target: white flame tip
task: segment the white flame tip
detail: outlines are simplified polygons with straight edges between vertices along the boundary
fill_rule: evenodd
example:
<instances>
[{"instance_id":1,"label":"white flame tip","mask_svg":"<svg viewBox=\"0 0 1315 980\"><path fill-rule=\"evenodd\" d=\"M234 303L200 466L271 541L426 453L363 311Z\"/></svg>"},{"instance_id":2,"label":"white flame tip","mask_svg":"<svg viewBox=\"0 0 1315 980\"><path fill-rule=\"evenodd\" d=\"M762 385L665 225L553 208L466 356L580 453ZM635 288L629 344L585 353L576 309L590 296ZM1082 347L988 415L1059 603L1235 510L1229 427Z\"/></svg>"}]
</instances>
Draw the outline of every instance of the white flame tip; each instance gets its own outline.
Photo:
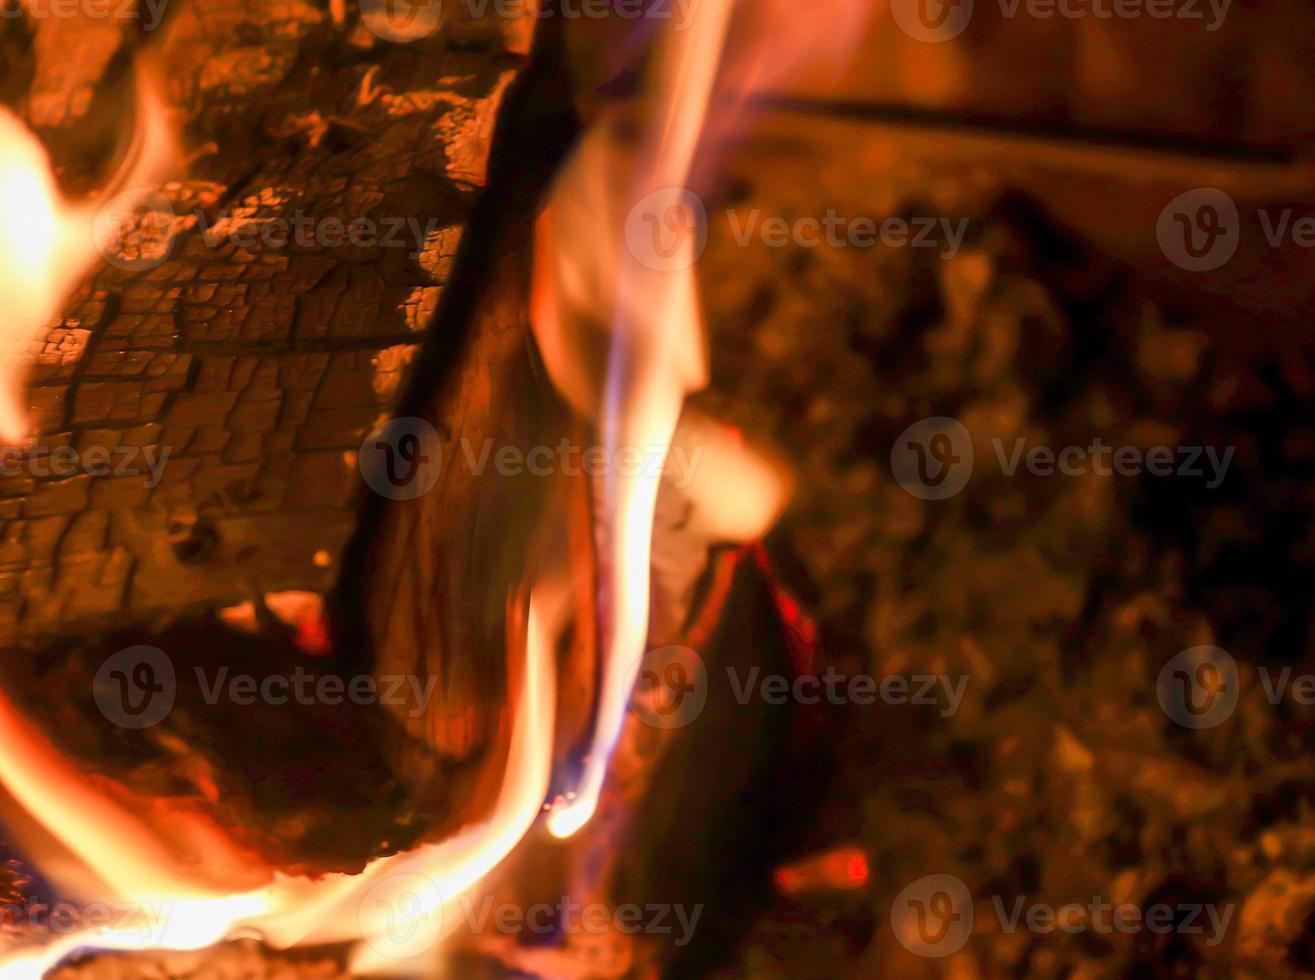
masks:
<instances>
[{"instance_id":1,"label":"white flame tip","mask_svg":"<svg viewBox=\"0 0 1315 980\"><path fill-rule=\"evenodd\" d=\"M547 821L547 827L551 835L562 840L570 838L589 822L596 810L597 797L583 799L559 800L552 810Z\"/></svg>"}]
</instances>

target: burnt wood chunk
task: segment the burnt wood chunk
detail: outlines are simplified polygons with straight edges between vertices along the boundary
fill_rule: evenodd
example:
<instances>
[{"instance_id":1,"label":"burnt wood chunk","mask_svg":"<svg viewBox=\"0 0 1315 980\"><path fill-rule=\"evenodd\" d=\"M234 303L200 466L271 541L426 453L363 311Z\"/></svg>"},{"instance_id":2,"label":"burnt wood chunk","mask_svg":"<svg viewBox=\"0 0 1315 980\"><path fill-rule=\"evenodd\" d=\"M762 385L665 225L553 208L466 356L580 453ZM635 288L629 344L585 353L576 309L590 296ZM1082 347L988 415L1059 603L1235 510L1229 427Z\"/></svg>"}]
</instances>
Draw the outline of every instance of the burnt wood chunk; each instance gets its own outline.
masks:
<instances>
[{"instance_id":1,"label":"burnt wood chunk","mask_svg":"<svg viewBox=\"0 0 1315 980\"><path fill-rule=\"evenodd\" d=\"M392 411L443 291L478 194L484 185L497 109L526 61L525 37L505 18L445 23L410 45L384 41L354 15L336 23L327 4L199 1L180 8L140 42L109 20L50 18L4 22L11 43L31 64L20 107L45 144L70 194L104 181L131 125L132 47L142 45L160 61L186 156L185 176L160 188L171 215L168 258L150 268L124 269L105 261L71 298L34 353L29 399L36 445L0 473L0 642L118 627L195 608L240 602L261 591L326 590L339 575L341 549L353 529L358 478L355 454L366 434ZM178 511L196 514L209 541L174 541Z\"/></svg>"}]
</instances>

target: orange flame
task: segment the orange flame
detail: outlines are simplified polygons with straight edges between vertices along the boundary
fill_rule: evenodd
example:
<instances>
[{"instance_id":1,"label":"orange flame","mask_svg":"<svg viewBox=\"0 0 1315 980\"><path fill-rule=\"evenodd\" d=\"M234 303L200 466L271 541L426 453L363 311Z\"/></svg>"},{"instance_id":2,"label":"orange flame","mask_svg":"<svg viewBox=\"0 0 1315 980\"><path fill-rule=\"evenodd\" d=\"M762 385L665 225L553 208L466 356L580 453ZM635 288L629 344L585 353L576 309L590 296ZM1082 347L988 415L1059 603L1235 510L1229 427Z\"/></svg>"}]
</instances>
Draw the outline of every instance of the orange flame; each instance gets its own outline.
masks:
<instances>
[{"instance_id":1,"label":"orange flame","mask_svg":"<svg viewBox=\"0 0 1315 980\"><path fill-rule=\"evenodd\" d=\"M793 29L800 15L796 4L772 0L748 12L757 40L746 52L727 47L737 0L703 0L685 30L670 30L660 41L642 141L636 149L623 143L621 121L606 114L586 136L558 181L536 231L536 257L531 302L533 327L551 379L576 410L597 423L610 459L624 446L668 453L686 396L707 384L707 359L695 267L703 241L704 206L689 189L701 141L726 139L731 116L749 95L789 69L819 39L815 32ZM569 837L589 820L596 807L648 639L652 532L660 479L656 473L625 475L612 471L601 479L597 536L603 673L593 733L577 788L555 802L547 826L556 837ZM852 36L861 6L853 0L818 0L805 15L826 29L828 38ZM761 486L761 502L750 510L769 523L779 509L780 483ZM762 464L741 453L722 464L733 474L738 461L761 473Z\"/></svg>"},{"instance_id":2,"label":"orange flame","mask_svg":"<svg viewBox=\"0 0 1315 980\"><path fill-rule=\"evenodd\" d=\"M762 83L765 62L778 68L808 47L807 33L769 34L771 47L737 63L725 57L736 0L702 0L692 21L661 38L642 142L628 147L613 116L590 131L563 172L536 231L531 307L535 335L553 383L581 415L596 422L611 459L625 446L665 452L693 441L717 455L685 490L700 509L699 533L711 540L760 535L784 506L788 482L779 468L743 447L724 427L683 410L684 398L707 383L708 371L695 266L701 244L700 207L687 189L702 141L728 126L715 113L718 80L734 74L731 97ZM374 861L358 874L303 879L252 865L215 828L196 818L165 835L146 809L125 805L66 761L0 694L0 783L118 899L162 910L147 937L138 930L87 930L0 954L0 980L36 980L75 952L91 949L198 949L235 936L257 935L276 948L309 943L357 942L352 973L426 972L425 953L446 934L443 911L491 873L531 829L550 786L556 690L554 652L572 613L570 576L553 573L528 580L524 638L509 641L508 660L524 664L513 698L501 788L486 819L440 842ZM44 152L20 122L0 110L0 284L13 299L0 325L0 437L21 440L27 428L20 390L22 354L96 257L90 226L96 206L68 204L60 195ZM600 483L597 534L604 675L589 752L577 791L551 808L546 825L559 838L575 833L594 813L648 637L652 532L661 476L646 466L640 475L607 474ZM144 182L162 164L167 145L156 91L144 74L139 75L138 151L116 187ZM853 11L857 0L818 0L808 16L824 19L829 7ZM206 861L181 860L180 844ZM786 4L763 0L778 15Z\"/></svg>"},{"instance_id":3,"label":"orange flame","mask_svg":"<svg viewBox=\"0 0 1315 980\"><path fill-rule=\"evenodd\" d=\"M57 186L48 154L32 132L12 113L0 106L0 293L6 300L0 316L0 439L10 444L23 442L29 431L22 385L32 343L56 316L70 291L94 266L99 255L93 225L96 215L107 202L121 194L130 211L147 192L145 183L158 179L172 156L173 146L155 73L144 62L138 65L137 121L136 134L123 168L100 198L89 203L66 200Z\"/></svg>"},{"instance_id":4,"label":"orange flame","mask_svg":"<svg viewBox=\"0 0 1315 980\"><path fill-rule=\"evenodd\" d=\"M555 691L553 650L569 609L569 590L560 578L542 581L528 603L523 674L501 789L488 819L441 842L374 861L357 875L335 874L316 879L267 873L268 882L242 892L189 877L140 819L94 788L0 696L0 737L7 747L0 759L0 778L21 805L41 821L112 888L117 897L155 916L148 930L89 930L67 934L39 949L17 951L0 960L0 980L37 980L71 954L83 949L162 949L183 951L205 948L227 938L255 934L277 949L299 944L360 941L351 967L357 975L408 966L443 936L443 910L487 876L526 834L540 810L549 784ZM220 851L229 850L221 839L212 842Z\"/></svg>"},{"instance_id":5,"label":"orange flame","mask_svg":"<svg viewBox=\"0 0 1315 980\"><path fill-rule=\"evenodd\" d=\"M629 201L649 202L654 217L693 218L683 212L682 189L689 179L735 0L705 0L689 30L668 33L658 59L662 78L646 141L636 158L644 162L632 178L612 179L624 154L612 125L599 125L588 135L560 178L537 232L532 318L550 376L581 413L597 420L610 459L623 447L668 450L686 393L706 385L707 369L694 264L697 243L693 234L680 234L672 248L649 254L622 246ZM647 637L650 588L649 553L660 474L651 471L624 477L611 468L602 481L599 555L603 669L594 735L575 796L557 801L548 820L549 831L560 838L572 835L594 813L611 751L618 737ZM581 370L590 334L609 319L605 372L601 382Z\"/></svg>"},{"instance_id":6,"label":"orange flame","mask_svg":"<svg viewBox=\"0 0 1315 980\"><path fill-rule=\"evenodd\" d=\"M443 933L442 909L484 878L523 837L542 808L549 783L555 695L553 651L569 610L569 592L555 576L537 581L527 602L523 676L514 708L501 789L487 819L443 841L373 862L359 874L306 878L286 876L252 863L252 856L238 851L219 828L195 814L155 814L150 800L122 801L72 765L0 693L0 780L18 804L74 855L113 899L136 906L146 919L127 928L82 930L62 935L42 947L10 949L0 955L0 980L36 980L76 951L150 948L183 951L204 948L230 937L257 934L277 948L308 942L360 942L352 968L358 972L381 972L432 946ZM112 202L117 212L130 212L153 193L143 184L158 175L171 157L172 145L154 75L143 67L138 74L137 130L127 164L99 199L72 204L59 193L47 153L17 118L0 108L0 279L8 304L0 320L0 437L17 442L28 434L21 386L28 348L108 242L98 238L97 217ZM405 915L406 945L397 945L397 915Z\"/></svg>"}]
</instances>

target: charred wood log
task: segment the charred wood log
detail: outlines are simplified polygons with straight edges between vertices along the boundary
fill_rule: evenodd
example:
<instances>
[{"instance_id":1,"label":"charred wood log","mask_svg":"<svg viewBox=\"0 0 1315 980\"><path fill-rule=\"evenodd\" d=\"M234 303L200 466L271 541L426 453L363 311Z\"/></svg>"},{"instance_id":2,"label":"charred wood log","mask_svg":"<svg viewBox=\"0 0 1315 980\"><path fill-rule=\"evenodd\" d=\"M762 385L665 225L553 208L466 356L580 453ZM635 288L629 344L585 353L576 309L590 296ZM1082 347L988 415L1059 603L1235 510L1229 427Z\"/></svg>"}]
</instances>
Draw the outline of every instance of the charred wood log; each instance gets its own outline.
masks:
<instances>
[{"instance_id":1,"label":"charred wood log","mask_svg":"<svg viewBox=\"0 0 1315 980\"><path fill-rule=\"evenodd\" d=\"M209 703L194 671L323 677L403 670L408 648L387 649L378 664L342 613L343 638L328 661L307 659L309 618L293 633L268 615L271 594L325 592L339 576L350 585L362 566L341 561L359 507L357 452L366 434L395 409L423 341L426 378L508 377L508 366L529 369L515 336L526 316L514 286L476 329L468 298L433 313L449 289L475 289L470 273L451 283L458 242L467 235L500 242L508 262L523 270L526 257L481 221L501 220L478 203L488 172L496 113L529 60L524 31L504 20L446 22L409 46L386 43L354 16L343 20L318 7L226 6L201 2L180 13L158 46L195 155L186 180L165 188L176 218L167 258L138 273L108 266L79 291L37 355L31 406L42 448L102 449L163 463L157 477L91 473L4 476L0 580L0 637L15 645L4 665L5 686L74 760L132 792L207 813L266 862L296 871L353 870L378 852L406 847L458 796L463 767L495 725L498 667L473 669L459 658L415 664L441 680L438 757L452 765L444 792L408 748L406 711L399 726L376 705L226 705ZM51 73L49 19L29 39L36 65L26 110L78 184L81 146L72 136L90 97L120 81L127 43L117 35L61 83ZM124 730L98 710L90 680L114 652L140 643L163 649L176 668L178 705L159 726ZM506 531L461 483L441 498L472 509L448 512L451 551L467 561ZM317 224L367 219L381 236L365 245L264 235L303 216ZM398 541L371 578L383 592L405 597L406 542ZM463 715L473 680L490 677L495 686L478 692L488 714ZM471 630L482 640L500 627L491 609ZM398 227L412 237L403 250L381 239ZM535 197L522 190L500 198L530 210ZM411 615L406 625L440 629ZM501 263L509 284L520 273Z\"/></svg>"},{"instance_id":2,"label":"charred wood log","mask_svg":"<svg viewBox=\"0 0 1315 980\"><path fill-rule=\"evenodd\" d=\"M124 626L146 619L243 601L265 591L329 588L340 572L339 555L354 526L356 451L365 435L397 402L484 185L496 111L527 60L522 39L504 40L505 21L440 24L431 35L402 46L375 36L356 15L339 22L317 5L224 4L202 0L181 10L148 44L160 63L190 155L186 178L162 189L171 211L168 257L152 268L130 271L107 263L76 292L35 353L30 400L38 450L111 453L106 473L21 462L0 477L0 641ZM113 93L130 86L133 45L104 22L47 18L35 21L25 42L34 68L22 105L69 189L91 186L103 172L131 115ZM178 514L198 514L216 539L205 555L171 548L165 537Z\"/></svg>"}]
</instances>

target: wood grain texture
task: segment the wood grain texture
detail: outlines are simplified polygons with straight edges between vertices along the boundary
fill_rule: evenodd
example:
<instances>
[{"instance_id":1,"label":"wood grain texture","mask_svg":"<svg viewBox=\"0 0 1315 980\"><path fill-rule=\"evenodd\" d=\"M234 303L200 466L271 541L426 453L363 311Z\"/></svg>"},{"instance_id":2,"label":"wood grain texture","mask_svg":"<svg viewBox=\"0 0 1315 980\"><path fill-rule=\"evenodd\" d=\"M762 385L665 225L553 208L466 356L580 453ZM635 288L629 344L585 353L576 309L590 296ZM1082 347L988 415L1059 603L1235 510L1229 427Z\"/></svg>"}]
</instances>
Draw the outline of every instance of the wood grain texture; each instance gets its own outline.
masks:
<instances>
[{"instance_id":1,"label":"wood grain texture","mask_svg":"<svg viewBox=\"0 0 1315 980\"><path fill-rule=\"evenodd\" d=\"M338 555L355 522L356 451L367 432L394 407L443 290L485 174L497 109L526 56L505 22L450 24L407 46L382 41L354 18L340 25L318 4L201 1L186 5L146 42L164 63L169 98L192 156L185 177L161 188L174 212L172 252L159 267L132 273L106 264L73 295L35 353L30 402L41 451L104 449L141 466L145 449L166 461L162 478L76 472L49 475L21 460L0 477L0 642L79 632L240 601L261 590L326 589L339 574ZM131 125L108 91L132 85L128 36L105 21L33 20L27 46L35 65L23 104L71 187L92 182L114 144L88 147L88 119ZM200 560L180 561L165 540L177 515L209 525L216 546ZM365 219L373 230L360 247L344 239L342 227Z\"/></svg>"}]
</instances>

